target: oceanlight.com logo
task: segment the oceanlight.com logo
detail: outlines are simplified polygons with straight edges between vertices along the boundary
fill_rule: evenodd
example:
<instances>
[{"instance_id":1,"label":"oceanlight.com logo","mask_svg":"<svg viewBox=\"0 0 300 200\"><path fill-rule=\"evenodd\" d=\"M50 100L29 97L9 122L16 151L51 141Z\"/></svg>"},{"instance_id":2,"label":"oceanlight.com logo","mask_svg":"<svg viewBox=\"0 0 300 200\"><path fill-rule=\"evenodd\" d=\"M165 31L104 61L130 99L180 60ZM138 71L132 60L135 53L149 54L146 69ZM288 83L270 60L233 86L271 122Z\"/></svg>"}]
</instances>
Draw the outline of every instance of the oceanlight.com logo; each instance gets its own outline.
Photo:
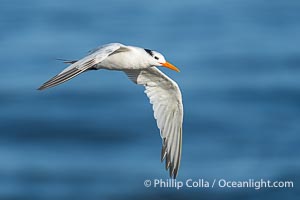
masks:
<instances>
[{"instance_id":1,"label":"oceanlight.com logo","mask_svg":"<svg viewBox=\"0 0 300 200\"><path fill-rule=\"evenodd\" d=\"M185 187L186 188L216 188L214 187L223 188L252 188L256 190L259 190L263 188L291 188L295 187L293 181L274 181L261 179L259 180L250 179L243 181L237 181L222 179L214 179L213 181L209 181L204 179L198 179L196 180L192 179L188 179L184 181L182 181L174 179L154 179L152 180L148 179L144 181L144 186L148 188L150 187L155 188L175 188L179 190L180 189Z\"/></svg>"}]
</instances>

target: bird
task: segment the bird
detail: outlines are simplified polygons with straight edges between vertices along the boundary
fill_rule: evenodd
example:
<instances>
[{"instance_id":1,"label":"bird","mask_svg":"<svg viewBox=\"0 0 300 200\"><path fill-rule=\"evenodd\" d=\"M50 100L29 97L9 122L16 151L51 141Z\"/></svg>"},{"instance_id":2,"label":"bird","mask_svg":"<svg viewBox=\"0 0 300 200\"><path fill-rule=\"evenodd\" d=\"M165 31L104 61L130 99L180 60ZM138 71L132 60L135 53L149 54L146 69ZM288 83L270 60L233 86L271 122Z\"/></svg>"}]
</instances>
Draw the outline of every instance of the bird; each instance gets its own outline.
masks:
<instances>
[{"instance_id":1,"label":"bird","mask_svg":"<svg viewBox=\"0 0 300 200\"><path fill-rule=\"evenodd\" d=\"M183 109L182 96L178 84L157 68L160 67L166 67L179 73L179 69L172 64L166 61L163 55L156 51L134 46L129 46L119 43L111 43L97 47L90 51L87 56L77 60L64 60L64 62L70 65L58 74L40 86L37 90L42 90L56 86L67 81L84 72L103 69L110 70L123 71L128 77L132 81L136 84L141 85L145 87L145 92L153 106L154 115L159 129L162 140L161 161L162 163L165 159L165 169L169 171L169 176L174 179L176 179L181 161L182 141Z\"/></svg>"}]
</instances>

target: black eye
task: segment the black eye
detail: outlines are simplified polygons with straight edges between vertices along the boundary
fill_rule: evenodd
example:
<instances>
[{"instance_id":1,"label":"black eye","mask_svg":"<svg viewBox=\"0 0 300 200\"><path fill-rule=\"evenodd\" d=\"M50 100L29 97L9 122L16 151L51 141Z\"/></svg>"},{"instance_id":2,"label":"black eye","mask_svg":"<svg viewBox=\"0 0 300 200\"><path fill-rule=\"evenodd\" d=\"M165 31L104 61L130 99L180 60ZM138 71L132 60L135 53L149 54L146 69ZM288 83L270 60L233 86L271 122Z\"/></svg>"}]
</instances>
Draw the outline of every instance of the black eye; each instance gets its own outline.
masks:
<instances>
[{"instance_id":1,"label":"black eye","mask_svg":"<svg viewBox=\"0 0 300 200\"><path fill-rule=\"evenodd\" d=\"M157 60L159 59L157 56L153 57Z\"/></svg>"}]
</instances>

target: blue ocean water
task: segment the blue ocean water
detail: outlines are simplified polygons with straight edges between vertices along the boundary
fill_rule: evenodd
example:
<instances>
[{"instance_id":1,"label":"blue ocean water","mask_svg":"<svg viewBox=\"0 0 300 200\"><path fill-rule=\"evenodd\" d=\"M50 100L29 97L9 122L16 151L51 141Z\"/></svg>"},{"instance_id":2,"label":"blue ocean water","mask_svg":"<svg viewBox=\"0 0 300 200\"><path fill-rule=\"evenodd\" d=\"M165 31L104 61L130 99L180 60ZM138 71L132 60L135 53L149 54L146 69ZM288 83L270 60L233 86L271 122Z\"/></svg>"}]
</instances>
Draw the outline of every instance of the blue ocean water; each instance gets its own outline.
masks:
<instances>
[{"instance_id":1,"label":"blue ocean water","mask_svg":"<svg viewBox=\"0 0 300 200\"><path fill-rule=\"evenodd\" d=\"M174 1L113 1L29 0L25 1L3 0L0 7L0 61L1 65L0 94L0 199L141 199L295 199L300 196L299 181L300 121L300 2L283 0L265 1L230 0L226 1L198 0ZM144 180L168 179L168 174L160 160L161 141L151 107L142 87L133 85L122 72L100 71L87 72L64 84L42 92L35 90L44 82L66 67L55 58L77 59L83 57L91 49L110 42L117 42L144 47L162 52L169 61L180 68L180 73L161 69L178 83L182 91L185 111L184 122L182 162L177 181L205 179L210 181L214 179L241 180L256 179L294 181L294 188L266 188L258 190L251 188L165 188L144 187Z\"/></svg>"}]
</instances>

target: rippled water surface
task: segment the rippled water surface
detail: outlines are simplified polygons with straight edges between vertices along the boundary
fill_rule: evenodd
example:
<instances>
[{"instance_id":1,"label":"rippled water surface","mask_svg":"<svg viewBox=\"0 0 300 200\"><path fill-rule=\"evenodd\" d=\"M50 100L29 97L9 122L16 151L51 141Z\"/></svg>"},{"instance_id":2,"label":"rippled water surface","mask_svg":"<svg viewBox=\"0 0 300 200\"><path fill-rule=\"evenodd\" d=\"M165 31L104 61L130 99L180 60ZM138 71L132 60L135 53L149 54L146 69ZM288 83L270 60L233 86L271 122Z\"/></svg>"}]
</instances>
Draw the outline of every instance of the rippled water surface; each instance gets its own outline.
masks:
<instances>
[{"instance_id":1,"label":"rippled water surface","mask_svg":"<svg viewBox=\"0 0 300 200\"><path fill-rule=\"evenodd\" d=\"M1 65L0 94L0 199L73 199L258 199L295 199L300 196L299 184L300 176L300 47L300 2L283 0L267 1L237 1L198 0L176 1L97 1L43 0L13 1L3 0L0 7L0 61ZM40 92L35 89L66 66L55 58L78 59L96 46L111 42L118 42L157 50L163 53L167 59L181 69L180 73L162 69L181 86L185 108L182 163L177 181L184 181L190 178L210 180L223 178L229 180L294 180L294 188L266 188L261 190L237 188L183 188L179 190L172 188L144 188L145 179L167 179L168 175L160 161L161 141L151 107L142 87L133 85L122 72L98 71L88 72L58 87Z\"/></svg>"}]
</instances>

